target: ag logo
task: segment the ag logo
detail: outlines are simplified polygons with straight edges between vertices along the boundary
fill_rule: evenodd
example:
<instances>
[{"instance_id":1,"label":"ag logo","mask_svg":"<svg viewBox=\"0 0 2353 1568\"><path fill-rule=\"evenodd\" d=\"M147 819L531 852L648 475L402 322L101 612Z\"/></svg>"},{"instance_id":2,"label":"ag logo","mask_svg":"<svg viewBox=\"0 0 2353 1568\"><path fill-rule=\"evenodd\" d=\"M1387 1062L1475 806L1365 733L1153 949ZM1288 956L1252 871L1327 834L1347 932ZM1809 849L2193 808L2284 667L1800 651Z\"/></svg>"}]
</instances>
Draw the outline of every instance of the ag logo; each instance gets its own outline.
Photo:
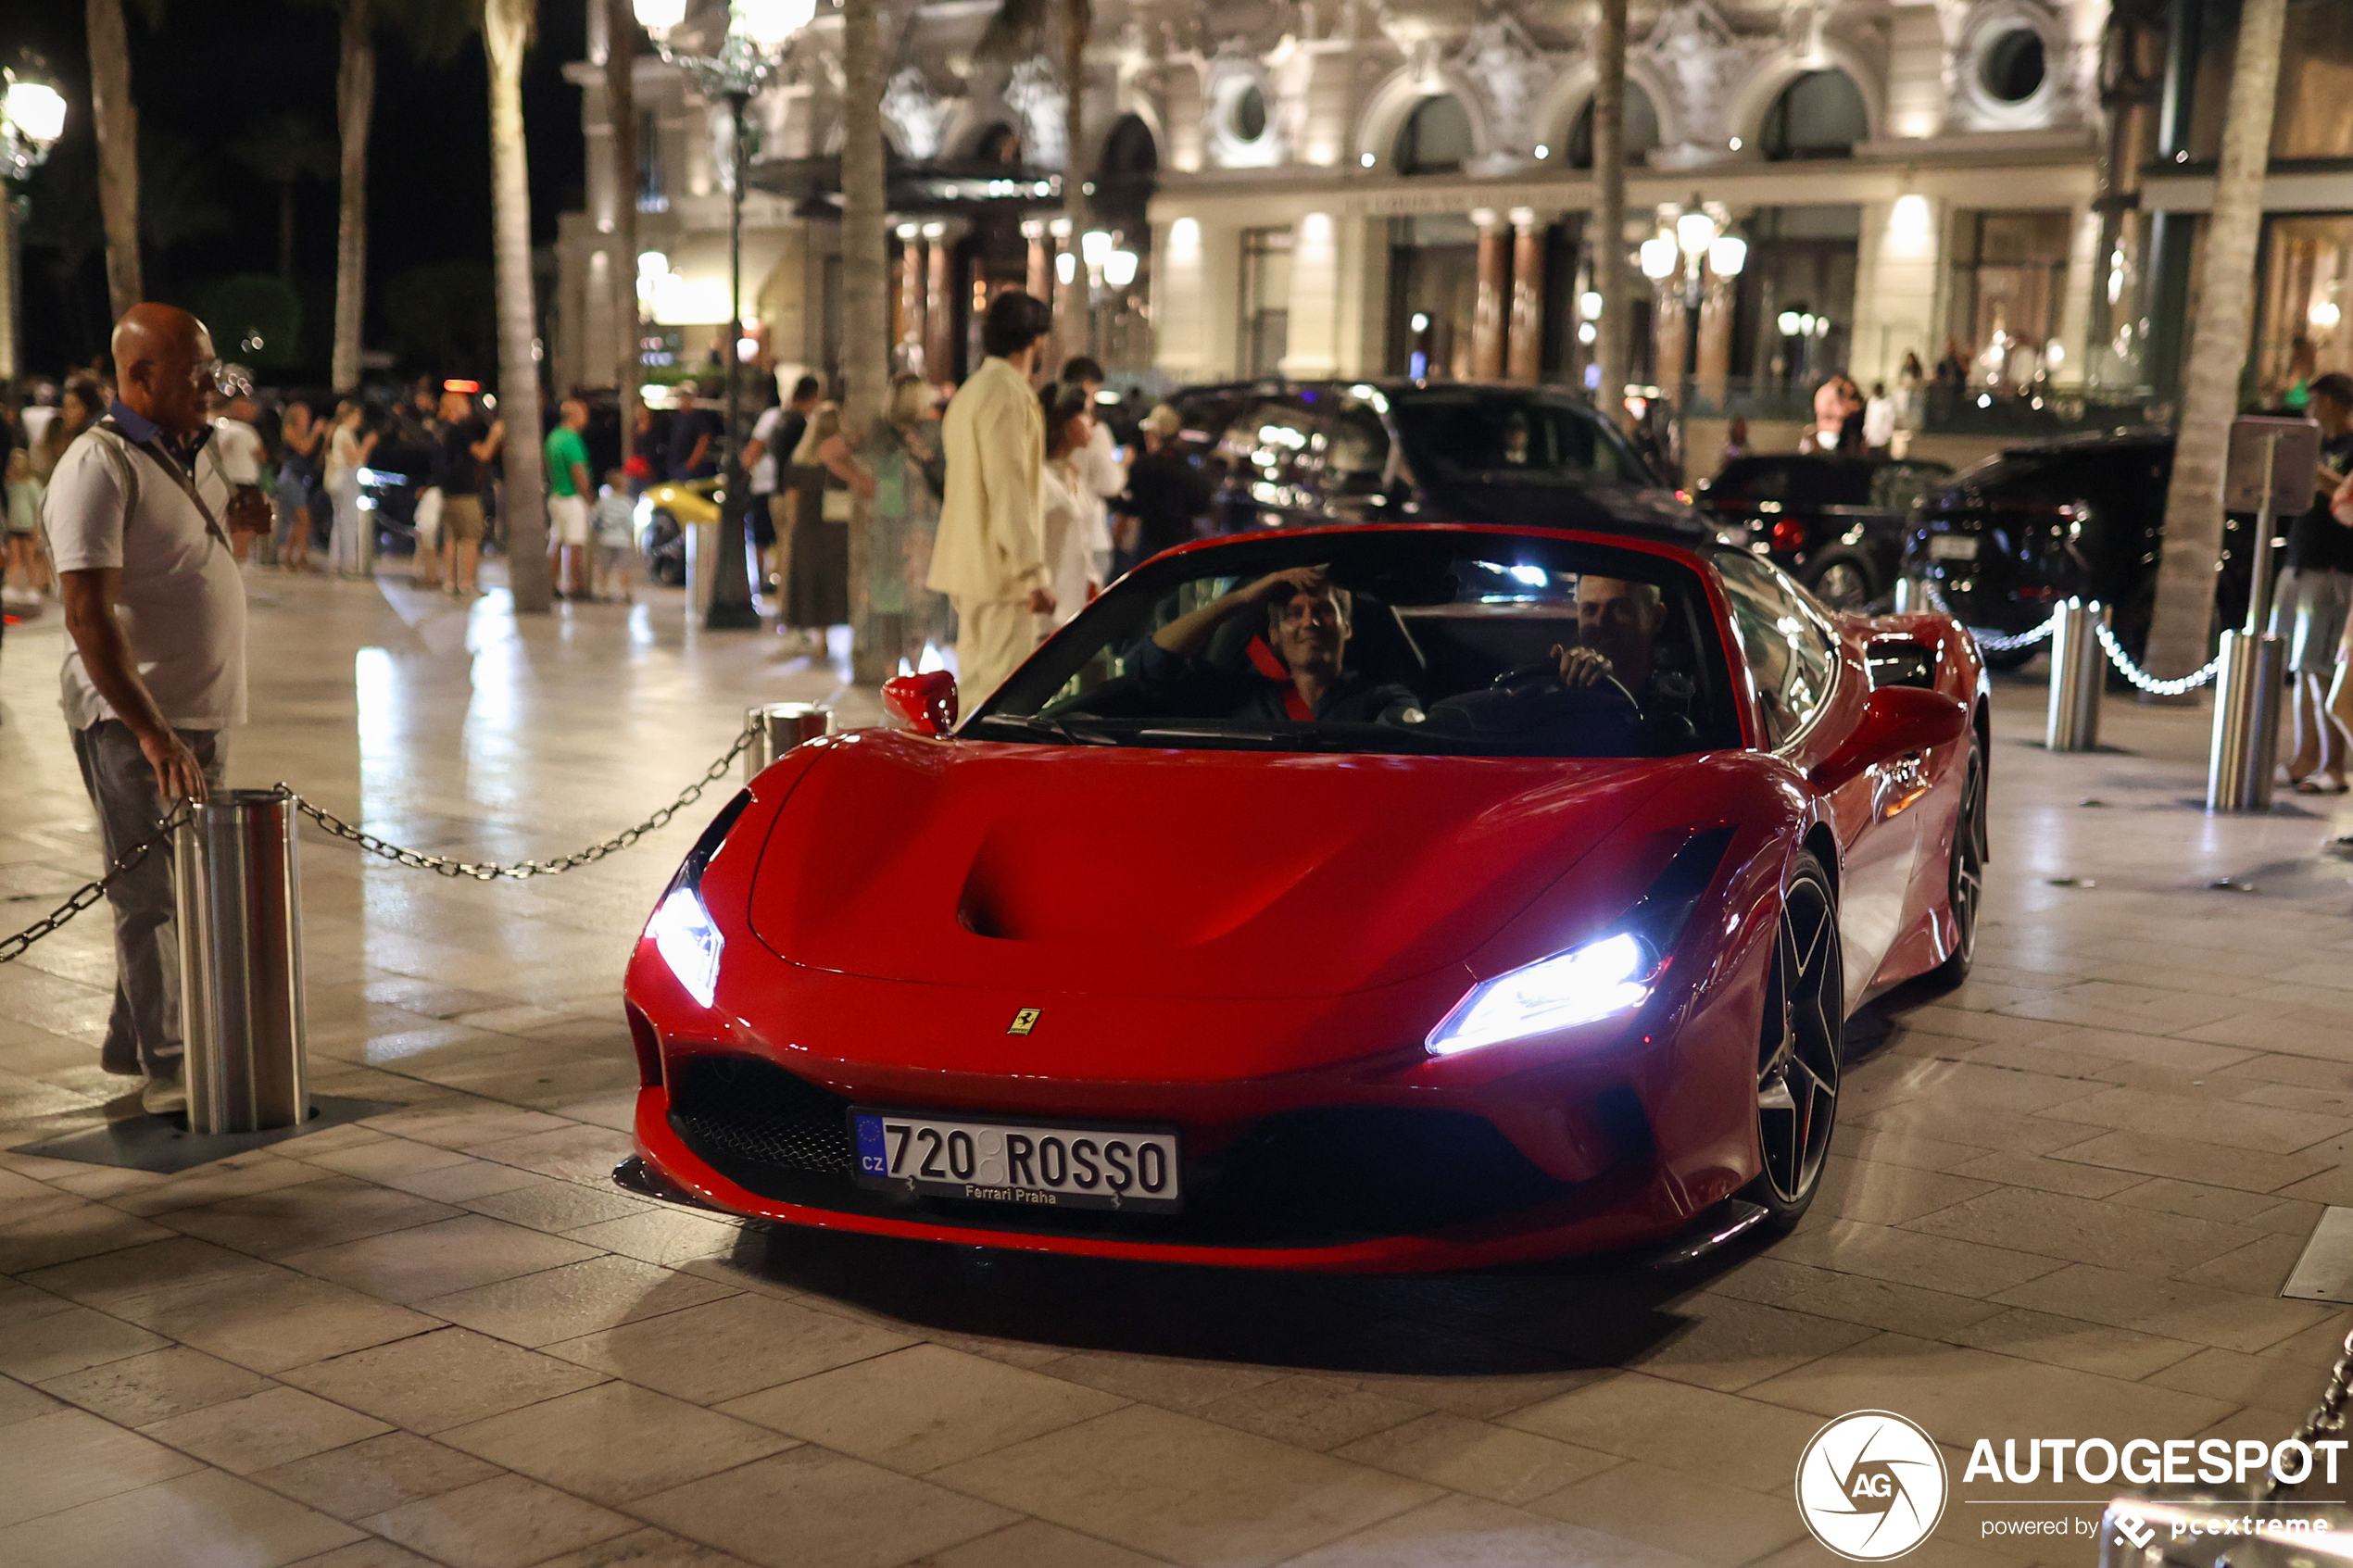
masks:
<instances>
[{"instance_id":1,"label":"ag logo","mask_svg":"<svg viewBox=\"0 0 2353 1568\"><path fill-rule=\"evenodd\" d=\"M1818 1541L1839 1556L1860 1562L1881 1562L1904 1555L1929 1537L1945 1508L1948 1480L1942 1455L1925 1431L1904 1417L1887 1411L1865 1411L1843 1415L1817 1431L1799 1460L1795 1495L1803 1520Z\"/></svg>"},{"instance_id":2,"label":"ag logo","mask_svg":"<svg viewBox=\"0 0 2353 1568\"><path fill-rule=\"evenodd\" d=\"M1010 1035L1029 1035L1040 1017L1041 1010L1037 1008L1023 1008L1018 1010L1006 1032Z\"/></svg>"}]
</instances>

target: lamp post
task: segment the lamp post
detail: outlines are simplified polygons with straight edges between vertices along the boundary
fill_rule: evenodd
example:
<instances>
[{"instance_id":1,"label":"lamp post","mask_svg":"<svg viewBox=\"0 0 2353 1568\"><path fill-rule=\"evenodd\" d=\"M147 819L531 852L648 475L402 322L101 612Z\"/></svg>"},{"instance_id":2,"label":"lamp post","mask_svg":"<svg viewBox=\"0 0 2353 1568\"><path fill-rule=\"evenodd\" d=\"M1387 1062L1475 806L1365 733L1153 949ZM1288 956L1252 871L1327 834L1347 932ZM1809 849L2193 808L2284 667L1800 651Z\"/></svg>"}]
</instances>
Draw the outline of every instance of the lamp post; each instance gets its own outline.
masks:
<instances>
[{"instance_id":1,"label":"lamp post","mask_svg":"<svg viewBox=\"0 0 2353 1568\"><path fill-rule=\"evenodd\" d=\"M727 29L711 54L673 50L670 36L685 20L689 0L633 0L633 12L665 62L684 70L704 94L725 100L730 112L729 321L723 358L725 380L724 477L719 523L719 553L705 624L708 630L756 629L761 621L752 598L743 510L747 486L741 466L742 210L749 163L747 113L749 104L773 80L787 41L814 18L814 0L730 0Z\"/></svg>"},{"instance_id":2,"label":"lamp post","mask_svg":"<svg viewBox=\"0 0 2353 1568\"><path fill-rule=\"evenodd\" d=\"M1659 382L1702 377L1714 383L1722 380L1721 369L1703 364L1707 307L1715 306L1720 313L1733 281L1745 269L1748 243L1726 232L1727 220L1722 209L1695 196L1686 208L1662 208L1659 232L1640 247L1642 269L1657 288L1660 311L1671 310L1680 302L1683 314L1677 365L1659 365Z\"/></svg>"},{"instance_id":3,"label":"lamp post","mask_svg":"<svg viewBox=\"0 0 2353 1568\"><path fill-rule=\"evenodd\" d=\"M0 395L13 401L21 370L20 257L17 187L43 164L63 130L68 107L62 94L48 82L38 60L27 56L22 69L0 73Z\"/></svg>"}]
</instances>

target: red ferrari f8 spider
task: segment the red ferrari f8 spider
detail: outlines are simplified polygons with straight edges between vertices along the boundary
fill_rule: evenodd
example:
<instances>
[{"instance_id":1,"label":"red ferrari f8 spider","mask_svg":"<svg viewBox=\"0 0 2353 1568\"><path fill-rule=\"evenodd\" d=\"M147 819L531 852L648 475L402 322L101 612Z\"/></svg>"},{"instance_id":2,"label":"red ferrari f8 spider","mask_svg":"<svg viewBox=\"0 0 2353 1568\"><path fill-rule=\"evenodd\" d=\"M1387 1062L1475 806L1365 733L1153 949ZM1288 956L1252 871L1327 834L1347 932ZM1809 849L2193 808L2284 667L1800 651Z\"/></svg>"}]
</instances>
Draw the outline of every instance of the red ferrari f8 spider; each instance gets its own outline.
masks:
<instances>
[{"instance_id":1,"label":"red ferrari f8 spider","mask_svg":"<svg viewBox=\"0 0 2353 1568\"><path fill-rule=\"evenodd\" d=\"M793 1224L1041 1251L1281 1269L1432 1270L1659 1244L1672 1251L1797 1220L1817 1192L1836 1117L1847 1016L1867 997L1906 979L1967 972L1986 852L1987 694L1974 643L1943 615L1833 615L1768 563L1739 549L1549 530L1425 525L1291 530L1189 546L1150 561L1106 592L959 724L950 676L900 677L886 693L908 729L852 732L800 746L720 812L668 887L630 962L625 997L643 1075L627 1181L658 1194Z\"/></svg>"}]
</instances>

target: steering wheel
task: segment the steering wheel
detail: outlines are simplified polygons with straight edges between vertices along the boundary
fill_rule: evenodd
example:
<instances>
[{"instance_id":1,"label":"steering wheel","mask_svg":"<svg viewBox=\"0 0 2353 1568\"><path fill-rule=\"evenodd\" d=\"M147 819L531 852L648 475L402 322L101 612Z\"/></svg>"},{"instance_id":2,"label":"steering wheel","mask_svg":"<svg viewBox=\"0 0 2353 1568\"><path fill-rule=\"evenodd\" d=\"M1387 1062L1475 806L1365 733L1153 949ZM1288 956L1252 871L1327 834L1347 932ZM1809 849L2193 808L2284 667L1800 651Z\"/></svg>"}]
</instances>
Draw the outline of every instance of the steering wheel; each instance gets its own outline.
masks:
<instances>
[{"instance_id":1,"label":"steering wheel","mask_svg":"<svg viewBox=\"0 0 2353 1568\"><path fill-rule=\"evenodd\" d=\"M1641 725L1643 716L1640 703L1623 684L1612 676L1589 684L1570 685L1560 680L1557 663L1549 659L1508 669L1494 677L1489 689L1516 696L1541 696L1574 706L1592 708L1597 717L1612 718L1631 725Z\"/></svg>"}]
</instances>

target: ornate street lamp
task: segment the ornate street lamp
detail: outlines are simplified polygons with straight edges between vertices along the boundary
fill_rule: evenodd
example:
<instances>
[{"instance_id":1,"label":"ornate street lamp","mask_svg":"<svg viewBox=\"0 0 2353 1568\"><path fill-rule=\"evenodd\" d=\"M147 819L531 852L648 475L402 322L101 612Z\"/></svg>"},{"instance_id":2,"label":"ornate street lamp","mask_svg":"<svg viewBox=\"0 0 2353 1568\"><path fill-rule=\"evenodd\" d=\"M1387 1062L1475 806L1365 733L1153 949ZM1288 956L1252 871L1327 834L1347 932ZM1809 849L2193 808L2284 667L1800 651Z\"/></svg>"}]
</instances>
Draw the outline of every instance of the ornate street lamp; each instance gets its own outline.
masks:
<instances>
[{"instance_id":1,"label":"ornate street lamp","mask_svg":"<svg viewBox=\"0 0 2353 1568\"><path fill-rule=\"evenodd\" d=\"M673 51L669 38L685 20L689 0L633 0L633 10L664 61L685 71L705 95L725 100L730 111L729 322L722 358L725 377L724 479L719 525L720 551L705 625L710 630L753 629L761 623L752 599L743 512L748 488L741 466L742 265L741 254L742 208L749 165L747 109L774 78L786 43L814 18L814 0L730 0L727 31L708 55Z\"/></svg>"},{"instance_id":2,"label":"ornate street lamp","mask_svg":"<svg viewBox=\"0 0 2353 1568\"><path fill-rule=\"evenodd\" d=\"M66 98L48 81L37 56L24 56L20 69L0 73L0 395L13 398L20 370L21 311L19 187L45 159L63 130L67 113Z\"/></svg>"}]
</instances>

